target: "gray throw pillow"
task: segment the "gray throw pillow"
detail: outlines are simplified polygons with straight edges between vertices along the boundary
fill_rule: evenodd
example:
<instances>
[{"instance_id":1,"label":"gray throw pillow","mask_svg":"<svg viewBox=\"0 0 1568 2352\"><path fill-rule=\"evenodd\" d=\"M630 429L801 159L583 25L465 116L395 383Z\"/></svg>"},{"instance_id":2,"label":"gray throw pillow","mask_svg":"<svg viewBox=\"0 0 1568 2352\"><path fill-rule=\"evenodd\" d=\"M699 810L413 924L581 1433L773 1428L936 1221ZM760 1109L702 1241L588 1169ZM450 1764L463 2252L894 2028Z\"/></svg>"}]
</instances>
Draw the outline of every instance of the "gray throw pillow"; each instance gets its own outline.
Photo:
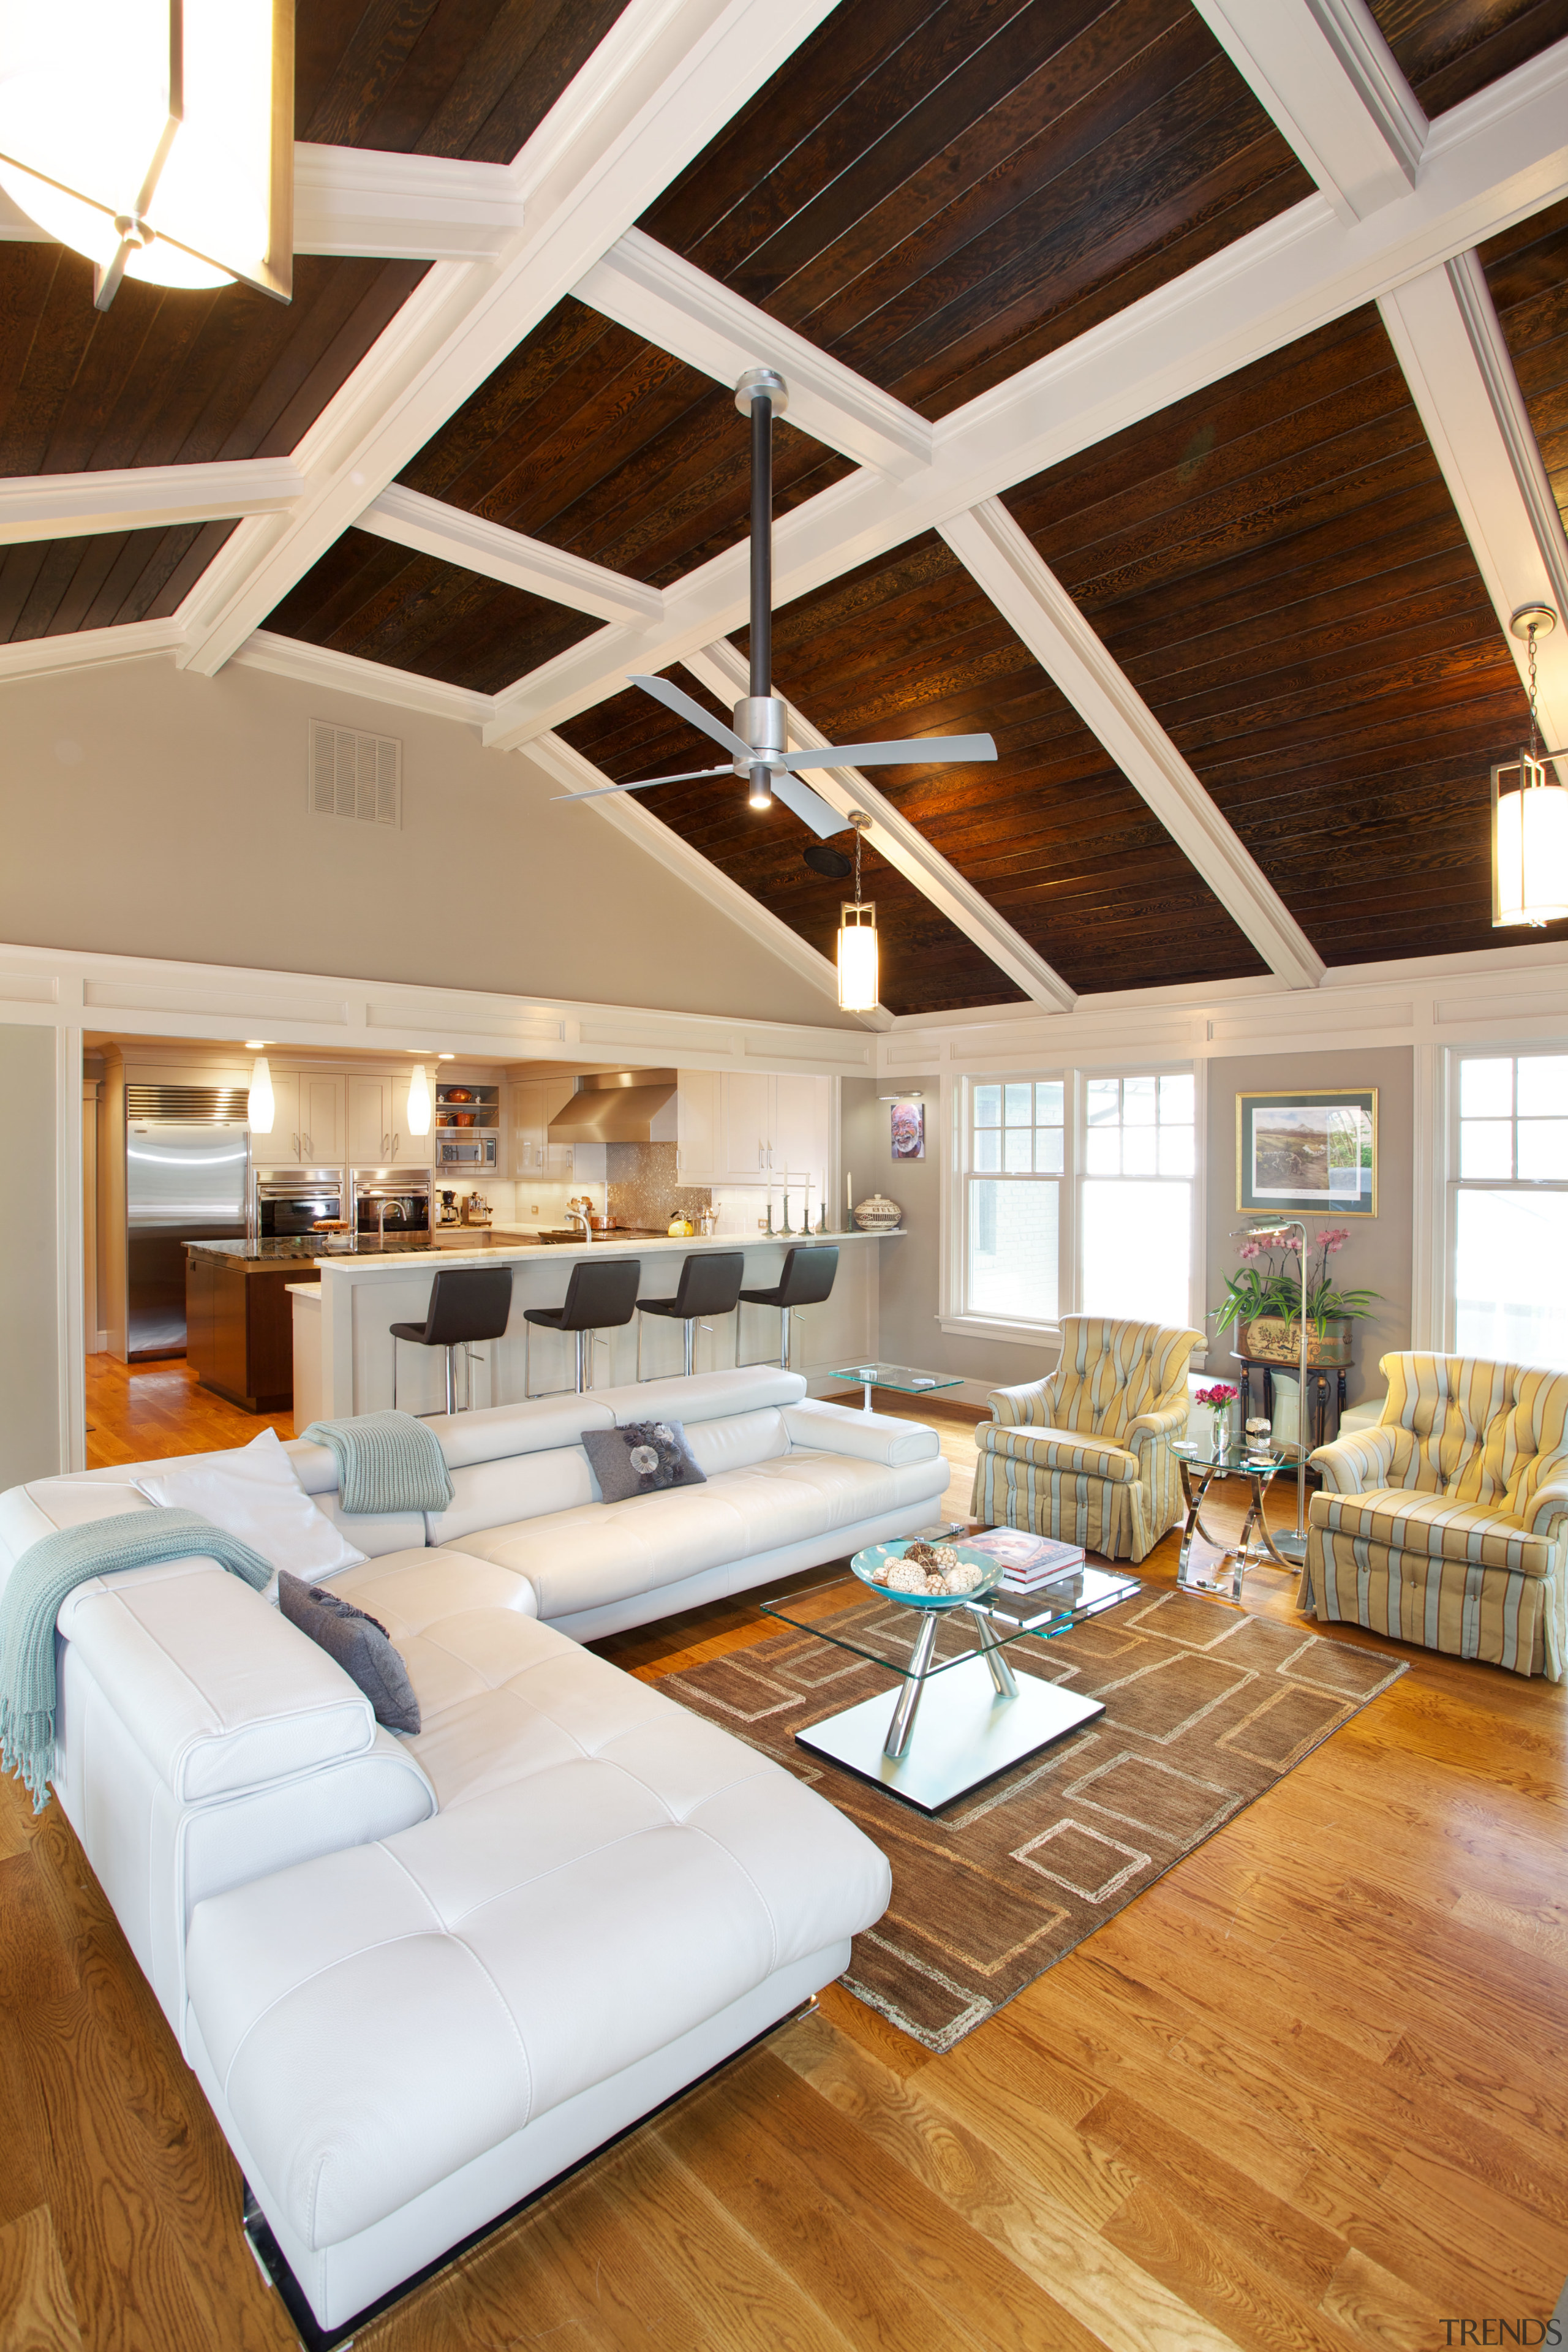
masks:
<instances>
[{"instance_id":1,"label":"gray throw pillow","mask_svg":"<svg viewBox=\"0 0 1568 2352\"><path fill-rule=\"evenodd\" d=\"M639 1495L707 1482L687 1446L680 1423L635 1423L610 1431L584 1431L581 1439L606 1504Z\"/></svg>"},{"instance_id":2,"label":"gray throw pillow","mask_svg":"<svg viewBox=\"0 0 1568 2352\"><path fill-rule=\"evenodd\" d=\"M340 1665L371 1702L377 1722L394 1731L416 1734L421 1728L420 1707L404 1661L379 1622L342 1599L280 1570L279 1577L279 1604L280 1614L315 1642Z\"/></svg>"}]
</instances>

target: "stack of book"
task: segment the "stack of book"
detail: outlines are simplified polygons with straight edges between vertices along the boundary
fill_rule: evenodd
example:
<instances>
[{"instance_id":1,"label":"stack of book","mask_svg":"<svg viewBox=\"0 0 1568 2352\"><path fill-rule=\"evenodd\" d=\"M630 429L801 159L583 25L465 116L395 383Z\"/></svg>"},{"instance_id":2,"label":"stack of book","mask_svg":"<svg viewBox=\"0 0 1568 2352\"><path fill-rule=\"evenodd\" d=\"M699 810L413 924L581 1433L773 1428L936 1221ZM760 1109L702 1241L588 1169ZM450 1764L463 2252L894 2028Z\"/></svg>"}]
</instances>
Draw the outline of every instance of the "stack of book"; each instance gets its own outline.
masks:
<instances>
[{"instance_id":1,"label":"stack of book","mask_svg":"<svg viewBox=\"0 0 1568 2352\"><path fill-rule=\"evenodd\" d=\"M997 1589L1002 1594L1032 1595L1084 1568L1086 1554L1083 1547L1041 1538L1013 1528L998 1528L968 1538L965 1549L987 1554L1004 1562L1005 1571Z\"/></svg>"}]
</instances>

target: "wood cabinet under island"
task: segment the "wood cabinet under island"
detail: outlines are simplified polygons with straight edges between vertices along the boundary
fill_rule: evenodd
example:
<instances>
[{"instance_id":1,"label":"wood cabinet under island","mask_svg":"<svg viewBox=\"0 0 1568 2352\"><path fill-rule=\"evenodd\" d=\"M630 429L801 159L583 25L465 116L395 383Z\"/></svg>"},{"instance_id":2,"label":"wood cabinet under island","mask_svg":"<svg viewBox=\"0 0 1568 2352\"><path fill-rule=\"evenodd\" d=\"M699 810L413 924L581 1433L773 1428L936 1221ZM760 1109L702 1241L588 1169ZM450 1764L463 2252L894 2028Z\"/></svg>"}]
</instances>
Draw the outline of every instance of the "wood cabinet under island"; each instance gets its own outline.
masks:
<instances>
[{"instance_id":1,"label":"wood cabinet under island","mask_svg":"<svg viewBox=\"0 0 1568 2352\"><path fill-rule=\"evenodd\" d=\"M295 1250L279 1255L261 1244L262 1256L248 1253L243 1244L186 1244L187 1359L200 1383L250 1412L260 1414L288 1410L293 1398L292 1303L289 1284L319 1283L319 1273L310 1257Z\"/></svg>"}]
</instances>

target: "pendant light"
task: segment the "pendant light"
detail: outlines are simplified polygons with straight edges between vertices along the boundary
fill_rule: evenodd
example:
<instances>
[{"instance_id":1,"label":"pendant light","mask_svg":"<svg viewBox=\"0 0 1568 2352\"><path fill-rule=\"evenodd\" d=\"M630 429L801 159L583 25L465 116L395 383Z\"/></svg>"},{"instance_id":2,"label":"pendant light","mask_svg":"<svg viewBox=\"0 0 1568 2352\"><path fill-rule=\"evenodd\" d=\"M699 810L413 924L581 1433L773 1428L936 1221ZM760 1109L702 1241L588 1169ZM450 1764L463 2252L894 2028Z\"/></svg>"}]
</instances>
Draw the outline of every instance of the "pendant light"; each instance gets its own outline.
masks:
<instances>
[{"instance_id":1,"label":"pendant light","mask_svg":"<svg viewBox=\"0 0 1568 2352\"><path fill-rule=\"evenodd\" d=\"M419 1062L414 1066L409 1084L406 1108L407 1126L411 1135L423 1137L430 1131L432 1107L431 1092L425 1065Z\"/></svg>"},{"instance_id":2,"label":"pendant light","mask_svg":"<svg viewBox=\"0 0 1568 2352\"><path fill-rule=\"evenodd\" d=\"M252 1135L270 1135L275 1122L275 1098L267 1055L259 1055L253 1060L247 1099L247 1118Z\"/></svg>"},{"instance_id":3,"label":"pendant light","mask_svg":"<svg viewBox=\"0 0 1568 2352\"><path fill-rule=\"evenodd\" d=\"M838 1000L841 1009L856 1011L875 1010L879 999L879 959L875 903L863 899L861 885L861 837L872 821L864 812L848 811L847 823L856 829L853 902L841 902L837 950Z\"/></svg>"},{"instance_id":4,"label":"pendant light","mask_svg":"<svg viewBox=\"0 0 1568 2352\"><path fill-rule=\"evenodd\" d=\"M1568 918L1568 792L1551 773L1552 764L1568 757L1568 752L1542 751L1537 730L1536 640L1555 627L1558 614L1548 605L1521 607L1510 619L1511 632L1527 642L1531 741L1511 759L1491 766L1491 799L1493 927L1540 926Z\"/></svg>"},{"instance_id":5,"label":"pendant light","mask_svg":"<svg viewBox=\"0 0 1568 2352\"><path fill-rule=\"evenodd\" d=\"M0 33L6 62L0 81L0 187L41 229L97 264L95 307L107 310L125 276L169 288L210 289L241 280L282 300L290 298L292 256L293 0L0 0Z\"/></svg>"}]
</instances>

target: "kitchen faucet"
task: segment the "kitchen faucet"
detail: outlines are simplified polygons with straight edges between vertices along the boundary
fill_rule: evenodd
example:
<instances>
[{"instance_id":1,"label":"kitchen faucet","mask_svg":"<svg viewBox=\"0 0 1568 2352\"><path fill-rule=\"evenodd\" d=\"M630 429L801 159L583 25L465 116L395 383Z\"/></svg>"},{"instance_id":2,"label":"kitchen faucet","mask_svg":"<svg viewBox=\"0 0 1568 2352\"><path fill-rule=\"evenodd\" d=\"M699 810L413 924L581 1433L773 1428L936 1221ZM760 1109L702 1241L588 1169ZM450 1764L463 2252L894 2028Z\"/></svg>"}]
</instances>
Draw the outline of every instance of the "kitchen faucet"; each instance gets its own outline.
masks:
<instances>
[{"instance_id":1,"label":"kitchen faucet","mask_svg":"<svg viewBox=\"0 0 1568 2352\"><path fill-rule=\"evenodd\" d=\"M591 1243L593 1236L591 1216L584 1207L571 1204L565 1213L569 1222L576 1223L580 1222L584 1240Z\"/></svg>"}]
</instances>

